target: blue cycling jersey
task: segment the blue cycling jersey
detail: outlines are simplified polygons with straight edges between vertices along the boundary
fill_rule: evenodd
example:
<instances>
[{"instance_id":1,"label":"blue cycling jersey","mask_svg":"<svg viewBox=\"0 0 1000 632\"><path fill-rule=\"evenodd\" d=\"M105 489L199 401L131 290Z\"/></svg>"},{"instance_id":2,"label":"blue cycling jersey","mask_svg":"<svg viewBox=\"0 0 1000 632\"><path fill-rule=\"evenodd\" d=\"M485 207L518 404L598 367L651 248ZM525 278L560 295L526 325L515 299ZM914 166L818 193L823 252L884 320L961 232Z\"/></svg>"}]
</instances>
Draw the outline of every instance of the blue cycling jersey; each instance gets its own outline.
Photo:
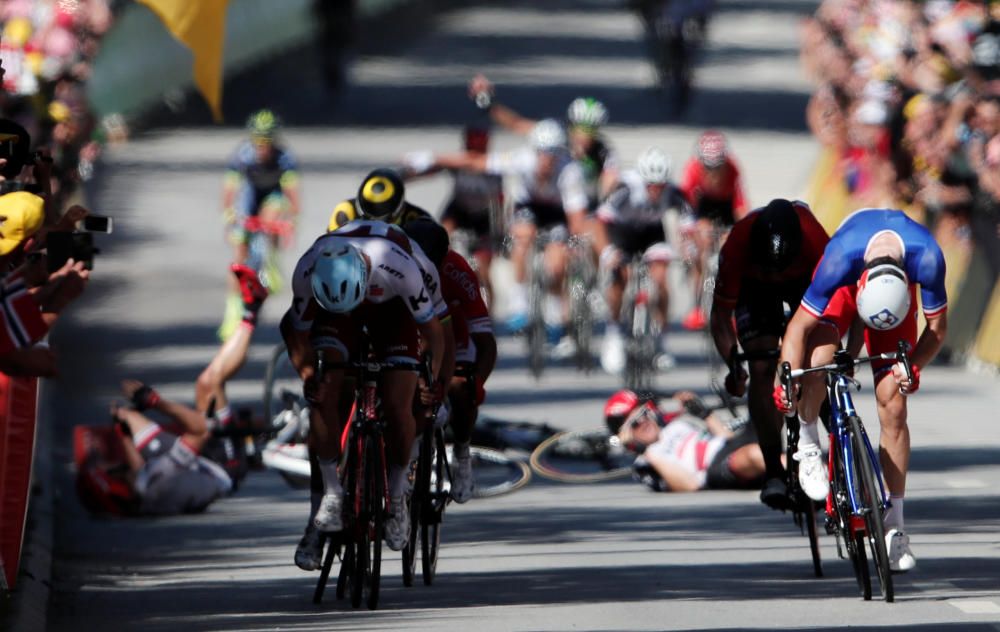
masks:
<instances>
[{"instance_id":1,"label":"blue cycling jersey","mask_svg":"<svg viewBox=\"0 0 1000 632\"><path fill-rule=\"evenodd\" d=\"M297 170L297 163L293 156L281 147L275 145L271 160L262 163L258 161L253 144L248 140L241 143L237 148L228 166L229 170L237 173L242 177L249 188L251 195L249 201L254 207L269 195L281 191L281 180L285 173Z\"/></svg>"},{"instance_id":2,"label":"blue cycling jersey","mask_svg":"<svg viewBox=\"0 0 1000 632\"><path fill-rule=\"evenodd\" d=\"M887 209L862 209L848 216L832 236L814 273L812 281L801 303L802 307L813 316L820 317L838 288L857 283L864 269L864 253L874 237L886 231L896 233L901 239L904 249L904 270L910 282L919 285L923 309L926 316L934 316L944 311L948 305L945 284L945 260L940 247L926 228L908 217L902 211Z\"/></svg>"}]
</instances>

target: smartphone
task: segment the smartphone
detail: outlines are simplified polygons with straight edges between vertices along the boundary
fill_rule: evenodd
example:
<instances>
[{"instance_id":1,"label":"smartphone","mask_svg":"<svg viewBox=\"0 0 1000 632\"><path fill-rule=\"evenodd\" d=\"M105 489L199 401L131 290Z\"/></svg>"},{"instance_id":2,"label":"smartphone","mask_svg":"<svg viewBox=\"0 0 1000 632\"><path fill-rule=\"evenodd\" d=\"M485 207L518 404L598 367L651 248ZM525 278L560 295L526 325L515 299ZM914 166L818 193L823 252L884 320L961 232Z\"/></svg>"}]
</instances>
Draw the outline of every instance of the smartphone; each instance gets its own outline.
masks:
<instances>
[{"instance_id":1,"label":"smartphone","mask_svg":"<svg viewBox=\"0 0 1000 632\"><path fill-rule=\"evenodd\" d=\"M113 228L113 222L111 217L92 215L87 215L83 221L83 227L85 230L90 232L111 233Z\"/></svg>"}]
</instances>

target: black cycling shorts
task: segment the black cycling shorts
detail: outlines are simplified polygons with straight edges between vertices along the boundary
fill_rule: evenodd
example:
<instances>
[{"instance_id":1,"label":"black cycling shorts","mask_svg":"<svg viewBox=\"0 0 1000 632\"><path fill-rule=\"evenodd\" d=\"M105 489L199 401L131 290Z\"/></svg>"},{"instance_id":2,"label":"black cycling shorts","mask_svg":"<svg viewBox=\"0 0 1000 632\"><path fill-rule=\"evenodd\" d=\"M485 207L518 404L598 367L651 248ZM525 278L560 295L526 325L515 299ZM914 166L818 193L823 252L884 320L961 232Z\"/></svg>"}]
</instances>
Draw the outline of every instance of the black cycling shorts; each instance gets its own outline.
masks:
<instances>
[{"instance_id":1,"label":"black cycling shorts","mask_svg":"<svg viewBox=\"0 0 1000 632\"><path fill-rule=\"evenodd\" d=\"M540 230L560 225L565 226L567 222L566 215L562 206L558 205L533 203L519 205L516 209L514 214L515 220L526 221L532 223Z\"/></svg>"},{"instance_id":2,"label":"black cycling shorts","mask_svg":"<svg viewBox=\"0 0 1000 632\"><path fill-rule=\"evenodd\" d=\"M730 457L737 450L747 445L753 444L757 441L753 432L748 427L726 442L723 447L715 456L706 471L706 489L742 489L759 488L763 482L763 474L753 480L745 480L736 476L729 464Z\"/></svg>"},{"instance_id":3,"label":"black cycling shorts","mask_svg":"<svg viewBox=\"0 0 1000 632\"><path fill-rule=\"evenodd\" d=\"M798 307L810 282L810 278L780 283L769 283L743 278L735 313L735 317L738 337L741 343L765 336L782 337L788 320ZM786 315L784 306L786 302L790 309Z\"/></svg>"},{"instance_id":4,"label":"black cycling shorts","mask_svg":"<svg viewBox=\"0 0 1000 632\"><path fill-rule=\"evenodd\" d=\"M490 232L489 208L473 209L469 209L452 199L445 208L441 217L442 222L448 220L453 221L457 228L471 231L479 238L485 238L489 236Z\"/></svg>"},{"instance_id":5,"label":"black cycling shorts","mask_svg":"<svg viewBox=\"0 0 1000 632\"><path fill-rule=\"evenodd\" d=\"M627 256L631 256L644 253L649 247L657 243L666 241L662 224L638 224L614 223L607 225L610 241L618 250Z\"/></svg>"},{"instance_id":6,"label":"black cycling shorts","mask_svg":"<svg viewBox=\"0 0 1000 632\"><path fill-rule=\"evenodd\" d=\"M695 214L698 219L707 219L723 226L731 226L735 223L733 203L733 199L716 199L708 198L703 196L699 199L695 209Z\"/></svg>"}]
</instances>

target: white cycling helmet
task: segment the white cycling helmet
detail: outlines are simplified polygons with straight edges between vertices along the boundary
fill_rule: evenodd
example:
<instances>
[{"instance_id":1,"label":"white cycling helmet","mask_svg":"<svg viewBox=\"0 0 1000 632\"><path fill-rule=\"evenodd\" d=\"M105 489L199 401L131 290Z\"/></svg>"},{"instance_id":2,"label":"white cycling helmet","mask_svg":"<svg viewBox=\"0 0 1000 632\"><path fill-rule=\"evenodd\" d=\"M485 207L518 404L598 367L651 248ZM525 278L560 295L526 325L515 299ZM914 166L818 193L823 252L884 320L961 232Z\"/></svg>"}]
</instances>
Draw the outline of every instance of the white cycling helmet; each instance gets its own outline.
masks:
<instances>
[{"instance_id":1,"label":"white cycling helmet","mask_svg":"<svg viewBox=\"0 0 1000 632\"><path fill-rule=\"evenodd\" d=\"M335 313L344 313L352 311L364 300L367 291L368 269L366 261L358 248L350 244L338 244L326 248L320 252L311 275L311 285L315 299L324 310Z\"/></svg>"},{"instance_id":2,"label":"white cycling helmet","mask_svg":"<svg viewBox=\"0 0 1000 632\"><path fill-rule=\"evenodd\" d=\"M531 145L535 150L548 152L557 151L566 147L567 140L565 132L559 122L553 119L544 119L535 124L530 133L529 141Z\"/></svg>"},{"instance_id":3,"label":"white cycling helmet","mask_svg":"<svg viewBox=\"0 0 1000 632\"><path fill-rule=\"evenodd\" d=\"M909 284L905 272L894 263L880 263L864 271L859 279L856 300L858 314L868 327L879 330L890 330L898 326L908 314L911 302Z\"/></svg>"},{"instance_id":4,"label":"white cycling helmet","mask_svg":"<svg viewBox=\"0 0 1000 632\"><path fill-rule=\"evenodd\" d=\"M571 102L568 108L567 114L567 118L571 125L593 128L597 128L602 126L607 123L609 116L606 107L599 101L591 97L580 97Z\"/></svg>"},{"instance_id":5,"label":"white cycling helmet","mask_svg":"<svg viewBox=\"0 0 1000 632\"><path fill-rule=\"evenodd\" d=\"M637 163L637 170L640 176L646 184L667 184L671 171L672 162L668 154L658 147L649 147L640 154Z\"/></svg>"}]
</instances>

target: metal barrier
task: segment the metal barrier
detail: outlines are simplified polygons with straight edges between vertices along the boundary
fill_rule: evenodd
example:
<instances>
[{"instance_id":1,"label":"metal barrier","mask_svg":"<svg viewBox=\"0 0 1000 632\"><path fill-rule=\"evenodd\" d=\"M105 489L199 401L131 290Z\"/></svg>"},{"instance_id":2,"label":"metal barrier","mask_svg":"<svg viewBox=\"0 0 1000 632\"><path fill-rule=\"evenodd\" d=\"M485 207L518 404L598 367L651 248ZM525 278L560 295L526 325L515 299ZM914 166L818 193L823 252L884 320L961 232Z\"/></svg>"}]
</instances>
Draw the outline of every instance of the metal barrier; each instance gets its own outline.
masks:
<instances>
[{"instance_id":1,"label":"metal barrier","mask_svg":"<svg viewBox=\"0 0 1000 632\"><path fill-rule=\"evenodd\" d=\"M15 587L19 567L26 520L35 444L36 420L38 397L38 382L36 378L13 378L0 374L0 570L0 588L9 590Z\"/></svg>"}]
</instances>

